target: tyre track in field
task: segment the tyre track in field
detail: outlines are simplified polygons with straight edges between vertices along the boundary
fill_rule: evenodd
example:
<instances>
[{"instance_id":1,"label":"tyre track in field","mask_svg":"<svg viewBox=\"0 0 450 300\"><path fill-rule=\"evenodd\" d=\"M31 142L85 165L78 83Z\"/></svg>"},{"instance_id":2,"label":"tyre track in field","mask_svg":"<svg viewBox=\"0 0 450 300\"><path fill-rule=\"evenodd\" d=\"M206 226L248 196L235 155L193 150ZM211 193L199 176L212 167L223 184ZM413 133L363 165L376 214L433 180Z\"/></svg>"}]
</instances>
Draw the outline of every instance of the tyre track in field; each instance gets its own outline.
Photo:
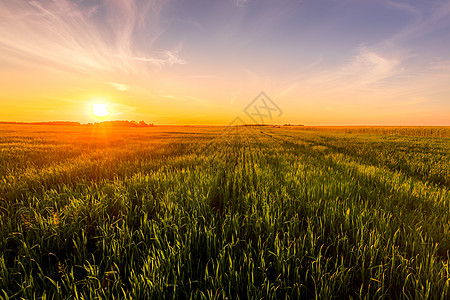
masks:
<instances>
[{"instance_id":1,"label":"tyre track in field","mask_svg":"<svg viewBox=\"0 0 450 300\"><path fill-rule=\"evenodd\" d=\"M371 166L387 168L394 172L397 171L402 173L406 176L412 177L423 182L429 182L441 187L448 189L450 189L450 179L439 176L438 178L432 177L428 177L425 173L415 170L410 167L404 168L398 165L384 164L377 162L374 158L366 157L361 157L357 152L352 149L347 148L334 145L330 142L338 140L330 136L325 137L330 141L324 142L317 140L311 139L304 137L301 139L308 144L316 146L320 146L324 147L329 148L332 152L339 153L348 157L352 157L353 159L358 161L358 163ZM282 136L292 139L296 138L294 136L285 134L281 135ZM273 138L282 140L286 142L287 141L264 132L267 135ZM365 160L364 162L361 160Z\"/></svg>"},{"instance_id":2,"label":"tyre track in field","mask_svg":"<svg viewBox=\"0 0 450 300\"><path fill-rule=\"evenodd\" d=\"M144 171L150 171L154 172L160 169L166 162L166 158L175 159L189 154L189 150L180 151L179 143L168 142L162 147L161 143L153 145L150 144L146 149L137 151L133 149L123 149L119 150L115 148L100 149L94 152L83 154L71 159L65 161L50 165L44 168L30 168L20 174L12 174L3 178L0 182L0 197L7 203L11 204L26 198L28 194L35 196L41 195L44 191L52 188L57 190L66 185L75 185L81 182L97 182L103 180L112 180L116 178L123 178ZM200 160L192 163L200 164Z\"/></svg>"},{"instance_id":3,"label":"tyre track in field","mask_svg":"<svg viewBox=\"0 0 450 300\"><path fill-rule=\"evenodd\" d=\"M205 169L213 177L213 183L209 189L208 196L211 208L219 218L223 218L226 212L230 211L239 211L243 204L238 201L242 196L242 193L245 192L244 184L246 173L246 161L245 157L249 143L247 138L247 134L243 135L241 127L228 127L220 133L218 137L205 147L206 151L202 149L198 155L204 155L209 158L205 163Z\"/></svg>"},{"instance_id":4,"label":"tyre track in field","mask_svg":"<svg viewBox=\"0 0 450 300\"><path fill-rule=\"evenodd\" d=\"M412 225L429 224L430 235L436 243L442 242L443 237L447 238L443 244L442 248L438 249L442 259L446 258L447 245L450 245L450 239L446 233L446 224L450 224L450 191L444 187L430 186L422 181L415 178L409 177L402 173L393 171L375 166L361 164L350 157L344 157L340 161L330 155L325 155L315 152L312 148L261 132L263 134L270 137L289 147L285 150L295 155L300 151L311 159L307 162L317 167L330 168L337 173L345 174L348 179L356 182L360 185L361 201L369 201L371 205L374 209L380 209L391 211L401 224L407 227ZM373 196L373 190L383 198L380 199Z\"/></svg>"},{"instance_id":5,"label":"tyre track in field","mask_svg":"<svg viewBox=\"0 0 450 300\"><path fill-rule=\"evenodd\" d=\"M386 195L390 195L390 193L393 189L390 181L379 178L374 178L372 174L380 174L384 173L386 178L400 177L403 181L407 181L419 186L422 189L441 194L444 201L439 201L439 196L435 195L436 202L442 202L446 204L446 209L450 209L450 190L444 186L434 186L430 185L421 178L417 178L396 170L392 170L380 166L369 164L365 164L355 160L353 156L347 156L342 153L337 151L336 153L341 155L340 160L329 154L324 154L304 145L277 137L270 134L264 133L265 135L274 139L289 147L289 151L296 155L296 151L300 151L317 162L326 161L327 165L341 172L351 171L357 175L365 174L362 178L370 177L369 179L375 183L378 188L382 187ZM363 170L376 170L369 173ZM294 137L288 136L290 138Z\"/></svg>"}]
</instances>

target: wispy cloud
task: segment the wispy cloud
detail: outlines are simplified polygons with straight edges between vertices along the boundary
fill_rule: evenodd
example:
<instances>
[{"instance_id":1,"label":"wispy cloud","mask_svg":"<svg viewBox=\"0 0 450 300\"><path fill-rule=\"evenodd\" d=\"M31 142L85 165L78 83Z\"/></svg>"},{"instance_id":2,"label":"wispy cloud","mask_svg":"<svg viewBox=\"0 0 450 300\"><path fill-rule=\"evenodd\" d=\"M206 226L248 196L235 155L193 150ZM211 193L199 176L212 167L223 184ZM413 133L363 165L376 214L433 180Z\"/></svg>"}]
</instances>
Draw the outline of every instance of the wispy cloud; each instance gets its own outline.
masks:
<instances>
[{"instance_id":1,"label":"wispy cloud","mask_svg":"<svg viewBox=\"0 0 450 300\"><path fill-rule=\"evenodd\" d=\"M205 30L205 27L198 22L194 20L189 19L177 18L173 20L175 21L173 22L177 22L182 24L185 25L196 28L201 30Z\"/></svg>"},{"instance_id":2,"label":"wispy cloud","mask_svg":"<svg viewBox=\"0 0 450 300\"><path fill-rule=\"evenodd\" d=\"M89 6L86 1L53 0L37 1L15 0L15 1L0 1L0 46L3 50L2 56L18 63L22 61L37 63L58 68L63 67L86 72L94 70L101 71L121 71L127 73L140 72L146 68L159 67L166 65L182 64L186 62L179 57L179 51L167 50L162 54L151 51L151 45L163 31L158 26L157 22L165 1L153 0L140 1L134 0L112 0ZM134 37L145 32L147 43L144 48L134 42Z\"/></svg>"},{"instance_id":3,"label":"wispy cloud","mask_svg":"<svg viewBox=\"0 0 450 300\"><path fill-rule=\"evenodd\" d=\"M232 0L237 7L243 7L251 0Z\"/></svg>"},{"instance_id":4,"label":"wispy cloud","mask_svg":"<svg viewBox=\"0 0 450 300\"><path fill-rule=\"evenodd\" d=\"M127 85L119 83L113 82L105 82L109 85L113 87L119 91L122 91L123 92L128 90L130 88Z\"/></svg>"},{"instance_id":5,"label":"wispy cloud","mask_svg":"<svg viewBox=\"0 0 450 300\"><path fill-rule=\"evenodd\" d=\"M450 60L444 60L440 59L442 60L432 61L429 65L429 69L434 70L450 72Z\"/></svg>"},{"instance_id":6,"label":"wispy cloud","mask_svg":"<svg viewBox=\"0 0 450 300\"><path fill-rule=\"evenodd\" d=\"M161 90L157 92L157 96L161 98L169 99L177 101L200 105L204 107L205 106L209 105L209 101L207 101L201 98L187 95L183 95L169 94L165 92L167 91Z\"/></svg>"},{"instance_id":7,"label":"wispy cloud","mask_svg":"<svg viewBox=\"0 0 450 300\"><path fill-rule=\"evenodd\" d=\"M387 1L387 4L391 7L415 16L417 18L421 18L422 13L421 10L411 4L412 3L401 1Z\"/></svg>"},{"instance_id":8,"label":"wispy cloud","mask_svg":"<svg viewBox=\"0 0 450 300\"><path fill-rule=\"evenodd\" d=\"M175 65L177 64L182 65L187 63L187 62L179 57L178 51L166 51L158 54L153 57L143 56L117 56L124 59L128 61L141 62L152 64L154 66L158 68L162 68L163 66L170 65Z\"/></svg>"},{"instance_id":9,"label":"wispy cloud","mask_svg":"<svg viewBox=\"0 0 450 300\"><path fill-rule=\"evenodd\" d=\"M358 54L352 58L349 64L343 67L337 75L351 85L356 86L368 85L388 78L401 72L400 61L394 58L389 58L366 47L361 47Z\"/></svg>"},{"instance_id":10,"label":"wispy cloud","mask_svg":"<svg viewBox=\"0 0 450 300\"><path fill-rule=\"evenodd\" d=\"M389 93L399 95L412 95L407 91L413 91L417 93L422 93L427 89L433 88L431 82L449 77L442 72L448 71L448 59L435 60L429 57L418 59L426 61L419 72L414 72L415 68L410 59L418 56L413 49L408 49L404 42L415 39L436 31L446 26L450 26L450 2L446 0L438 0L428 3L394 0L396 1L386 1L387 5L411 15L412 23L380 41L376 44L359 46L356 50L356 55L349 58L347 62L331 68L327 66L325 70L318 72L308 72L308 76L300 76L291 82L287 82L281 94L293 94L300 90L331 94L337 91L349 92L356 91L364 93L372 92L385 95ZM418 84L413 87L402 83L411 79Z\"/></svg>"},{"instance_id":11,"label":"wispy cloud","mask_svg":"<svg viewBox=\"0 0 450 300\"><path fill-rule=\"evenodd\" d=\"M450 26L450 2L447 0L440 0L436 1L429 1L423 3L417 2L389 1L388 4L392 7L399 9L414 16L414 20L413 23L393 35L389 40L391 42L401 42L420 37L424 35L432 33L440 29Z\"/></svg>"},{"instance_id":12,"label":"wispy cloud","mask_svg":"<svg viewBox=\"0 0 450 300\"><path fill-rule=\"evenodd\" d=\"M359 88L368 88L372 85L389 78L402 72L402 62L401 58L388 57L365 46L358 48L356 55L350 58L348 62L334 68L327 68L326 70L315 73L310 73L309 77L296 79L294 84L290 83L283 93L288 93L296 90L295 87L300 86L304 89L318 91L332 92L338 90L351 90Z\"/></svg>"}]
</instances>

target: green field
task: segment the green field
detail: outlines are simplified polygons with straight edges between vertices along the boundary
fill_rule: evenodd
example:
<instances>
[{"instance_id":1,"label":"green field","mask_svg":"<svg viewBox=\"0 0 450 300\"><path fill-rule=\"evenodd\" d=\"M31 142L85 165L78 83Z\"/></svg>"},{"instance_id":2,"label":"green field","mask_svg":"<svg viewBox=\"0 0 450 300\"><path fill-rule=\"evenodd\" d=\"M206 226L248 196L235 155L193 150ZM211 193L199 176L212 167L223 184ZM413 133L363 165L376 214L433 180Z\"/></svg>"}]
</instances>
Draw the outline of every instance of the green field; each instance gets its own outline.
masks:
<instances>
[{"instance_id":1,"label":"green field","mask_svg":"<svg viewBox=\"0 0 450 300\"><path fill-rule=\"evenodd\" d=\"M138 299L298 299L363 298L450 299L450 128L318 128L254 126L230 127L194 127L106 128L16 125L1 125L0 137L0 299L91 299L97 298Z\"/></svg>"}]
</instances>

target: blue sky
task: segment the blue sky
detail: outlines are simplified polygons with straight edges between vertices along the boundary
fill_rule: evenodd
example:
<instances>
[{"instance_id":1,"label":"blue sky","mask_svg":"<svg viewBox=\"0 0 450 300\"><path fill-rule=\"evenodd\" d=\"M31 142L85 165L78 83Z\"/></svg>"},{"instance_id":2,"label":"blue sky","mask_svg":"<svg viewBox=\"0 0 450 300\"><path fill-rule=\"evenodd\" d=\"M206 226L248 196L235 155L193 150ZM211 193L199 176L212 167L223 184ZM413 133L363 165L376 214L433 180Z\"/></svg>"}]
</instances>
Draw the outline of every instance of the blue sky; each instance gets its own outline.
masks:
<instances>
[{"instance_id":1,"label":"blue sky","mask_svg":"<svg viewBox=\"0 0 450 300\"><path fill-rule=\"evenodd\" d=\"M72 120L84 122L92 121L92 116L85 110L94 102L106 102L110 107L112 119L137 119L166 124L224 124L242 113L242 109L261 91L265 91L286 112L274 123L293 123L335 125L450 125L450 2L441 0L422 1L326 0L321 1L215 0L166 1L152 0L77 0L10 1L0 0L0 79L2 84L0 120L36 121L47 120Z\"/></svg>"}]
</instances>

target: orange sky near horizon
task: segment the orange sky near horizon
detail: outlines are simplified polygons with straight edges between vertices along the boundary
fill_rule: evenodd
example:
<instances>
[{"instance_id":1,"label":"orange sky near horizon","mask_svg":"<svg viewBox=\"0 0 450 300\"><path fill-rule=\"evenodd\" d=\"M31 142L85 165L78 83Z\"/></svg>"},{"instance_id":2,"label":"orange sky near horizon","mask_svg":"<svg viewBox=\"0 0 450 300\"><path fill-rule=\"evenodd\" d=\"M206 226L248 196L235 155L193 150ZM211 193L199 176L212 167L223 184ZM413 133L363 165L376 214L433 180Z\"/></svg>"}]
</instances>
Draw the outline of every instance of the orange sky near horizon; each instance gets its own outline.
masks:
<instances>
[{"instance_id":1,"label":"orange sky near horizon","mask_svg":"<svg viewBox=\"0 0 450 300\"><path fill-rule=\"evenodd\" d=\"M40 0L0 0L0 121L75 121L86 123L101 120L134 120L157 124L227 125L238 116L245 123L253 123L244 109L263 91L284 112L264 119L265 123L319 125L450 125L450 6L450 2L443 0L432 0L426 5L400 0L365 1L359 0L322 2L285 0L277 2L266 0L181 1L131 0L99 1ZM107 104L109 114L105 117L96 117L91 110L95 103Z\"/></svg>"}]
</instances>

